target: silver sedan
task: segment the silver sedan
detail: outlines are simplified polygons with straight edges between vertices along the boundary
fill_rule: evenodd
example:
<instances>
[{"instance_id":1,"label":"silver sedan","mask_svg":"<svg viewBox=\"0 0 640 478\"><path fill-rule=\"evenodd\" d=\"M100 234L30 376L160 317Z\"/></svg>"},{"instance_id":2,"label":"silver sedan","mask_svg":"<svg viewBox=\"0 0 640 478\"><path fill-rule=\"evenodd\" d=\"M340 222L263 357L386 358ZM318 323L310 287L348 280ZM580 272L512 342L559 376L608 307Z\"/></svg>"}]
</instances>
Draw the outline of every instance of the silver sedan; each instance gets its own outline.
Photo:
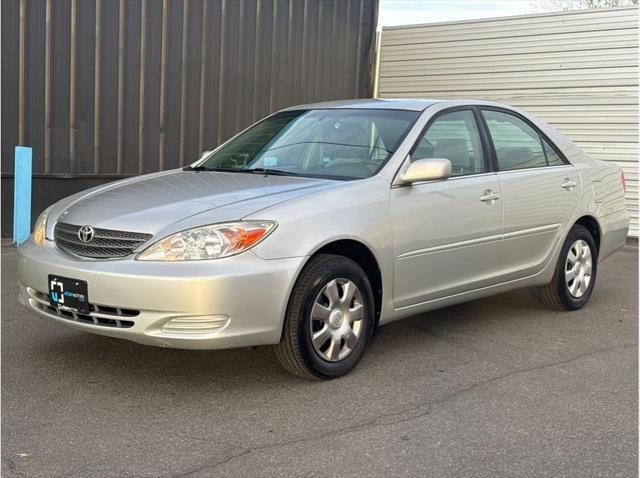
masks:
<instances>
[{"instance_id":1,"label":"silver sedan","mask_svg":"<svg viewBox=\"0 0 640 478\"><path fill-rule=\"evenodd\" d=\"M351 371L361 359L378 325L445 306L521 287L536 287L541 301L554 309L575 310L587 304L596 282L598 263L624 245L629 221L624 199L624 178L618 166L592 159L548 124L519 109L483 101L390 100L355 100L299 106L280 111L253 125L188 167L123 180L75 194L49 207L38 218L31 239L18 248L19 301L43 318L86 331L158 346L197 349L214 349L272 344L285 369L308 378L332 379Z\"/></svg>"}]
</instances>

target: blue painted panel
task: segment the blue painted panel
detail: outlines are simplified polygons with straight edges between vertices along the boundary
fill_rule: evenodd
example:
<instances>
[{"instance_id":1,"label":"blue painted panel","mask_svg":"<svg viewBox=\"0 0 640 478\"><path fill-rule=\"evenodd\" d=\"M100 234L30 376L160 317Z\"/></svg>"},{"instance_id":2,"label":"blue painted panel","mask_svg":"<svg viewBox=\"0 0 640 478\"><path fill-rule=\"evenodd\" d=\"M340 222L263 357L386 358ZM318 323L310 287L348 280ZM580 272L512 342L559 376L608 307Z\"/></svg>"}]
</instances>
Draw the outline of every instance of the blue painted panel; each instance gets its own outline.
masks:
<instances>
[{"instance_id":1,"label":"blue painted panel","mask_svg":"<svg viewBox=\"0 0 640 478\"><path fill-rule=\"evenodd\" d=\"M18 246L29 238L31 223L31 196L32 174L32 148L21 146L15 146L14 204L13 240Z\"/></svg>"}]
</instances>

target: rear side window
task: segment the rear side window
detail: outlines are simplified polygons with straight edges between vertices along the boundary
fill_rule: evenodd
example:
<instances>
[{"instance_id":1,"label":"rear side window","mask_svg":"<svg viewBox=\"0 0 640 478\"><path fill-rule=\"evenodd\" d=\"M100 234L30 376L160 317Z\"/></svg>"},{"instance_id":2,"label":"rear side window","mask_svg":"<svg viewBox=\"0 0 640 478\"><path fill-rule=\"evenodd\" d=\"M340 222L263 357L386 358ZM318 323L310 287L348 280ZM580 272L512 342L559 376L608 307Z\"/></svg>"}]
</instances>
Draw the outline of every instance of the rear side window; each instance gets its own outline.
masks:
<instances>
[{"instance_id":1,"label":"rear side window","mask_svg":"<svg viewBox=\"0 0 640 478\"><path fill-rule=\"evenodd\" d=\"M420 159L437 158L446 158L452 163L452 176L481 173L486 171L481 142L477 125L473 111L469 110L462 110L440 115L433 121L419 141L411 157L412 161Z\"/></svg>"},{"instance_id":2,"label":"rear side window","mask_svg":"<svg viewBox=\"0 0 640 478\"><path fill-rule=\"evenodd\" d=\"M547 166L546 155L541 140L540 134L525 122L514 115L496 111L484 110L483 114L495 147L499 170L511 170Z\"/></svg>"}]
</instances>

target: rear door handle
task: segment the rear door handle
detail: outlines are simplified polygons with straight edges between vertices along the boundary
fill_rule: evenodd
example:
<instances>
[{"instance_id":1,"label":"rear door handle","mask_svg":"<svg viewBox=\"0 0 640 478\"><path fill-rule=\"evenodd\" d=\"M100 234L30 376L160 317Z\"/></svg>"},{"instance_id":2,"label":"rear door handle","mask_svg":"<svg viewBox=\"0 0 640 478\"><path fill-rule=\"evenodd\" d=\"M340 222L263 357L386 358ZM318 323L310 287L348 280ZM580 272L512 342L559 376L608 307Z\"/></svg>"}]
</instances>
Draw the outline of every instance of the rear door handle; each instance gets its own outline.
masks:
<instances>
[{"instance_id":1,"label":"rear door handle","mask_svg":"<svg viewBox=\"0 0 640 478\"><path fill-rule=\"evenodd\" d=\"M565 189L570 191L577 186L577 182L572 180L569 178L565 178L563 184L562 182L561 187Z\"/></svg>"},{"instance_id":2,"label":"rear door handle","mask_svg":"<svg viewBox=\"0 0 640 478\"><path fill-rule=\"evenodd\" d=\"M498 193L493 192L492 190L488 189L489 190L485 190L483 195L479 198L480 200L489 204L492 204L501 197Z\"/></svg>"}]
</instances>

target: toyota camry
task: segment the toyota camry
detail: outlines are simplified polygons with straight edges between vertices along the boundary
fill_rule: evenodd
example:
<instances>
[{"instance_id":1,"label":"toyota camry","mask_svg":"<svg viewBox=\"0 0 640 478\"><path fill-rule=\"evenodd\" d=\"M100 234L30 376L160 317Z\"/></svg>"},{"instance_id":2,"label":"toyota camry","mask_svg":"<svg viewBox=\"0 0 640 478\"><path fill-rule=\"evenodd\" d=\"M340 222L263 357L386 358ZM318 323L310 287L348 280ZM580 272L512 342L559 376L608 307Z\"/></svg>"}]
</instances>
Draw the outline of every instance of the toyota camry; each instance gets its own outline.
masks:
<instances>
[{"instance_id":1,"label":"toyota camry","mask_svg":"<svg viewBox=\"0 0 640 478\"><path fill-rule=\"evenodd\" d=\"M57 202L39 215L31 238L18 248L19 301L42 318L81 330L156 346L207 350L272 344L284 368L303 377L329 379L348 373L362 359L377 326L430 310L518 288L531 287L543 303L556 310L576 310L586 305L595 287L598 264L624 245L629 222L624 199L624 178L618 165L590 158L550 125L520 109L485 101L377 100L370 99L313 104L288 108L258 122L187 167L129 178L84 191Z\"/></svg>"}]
</instances>

